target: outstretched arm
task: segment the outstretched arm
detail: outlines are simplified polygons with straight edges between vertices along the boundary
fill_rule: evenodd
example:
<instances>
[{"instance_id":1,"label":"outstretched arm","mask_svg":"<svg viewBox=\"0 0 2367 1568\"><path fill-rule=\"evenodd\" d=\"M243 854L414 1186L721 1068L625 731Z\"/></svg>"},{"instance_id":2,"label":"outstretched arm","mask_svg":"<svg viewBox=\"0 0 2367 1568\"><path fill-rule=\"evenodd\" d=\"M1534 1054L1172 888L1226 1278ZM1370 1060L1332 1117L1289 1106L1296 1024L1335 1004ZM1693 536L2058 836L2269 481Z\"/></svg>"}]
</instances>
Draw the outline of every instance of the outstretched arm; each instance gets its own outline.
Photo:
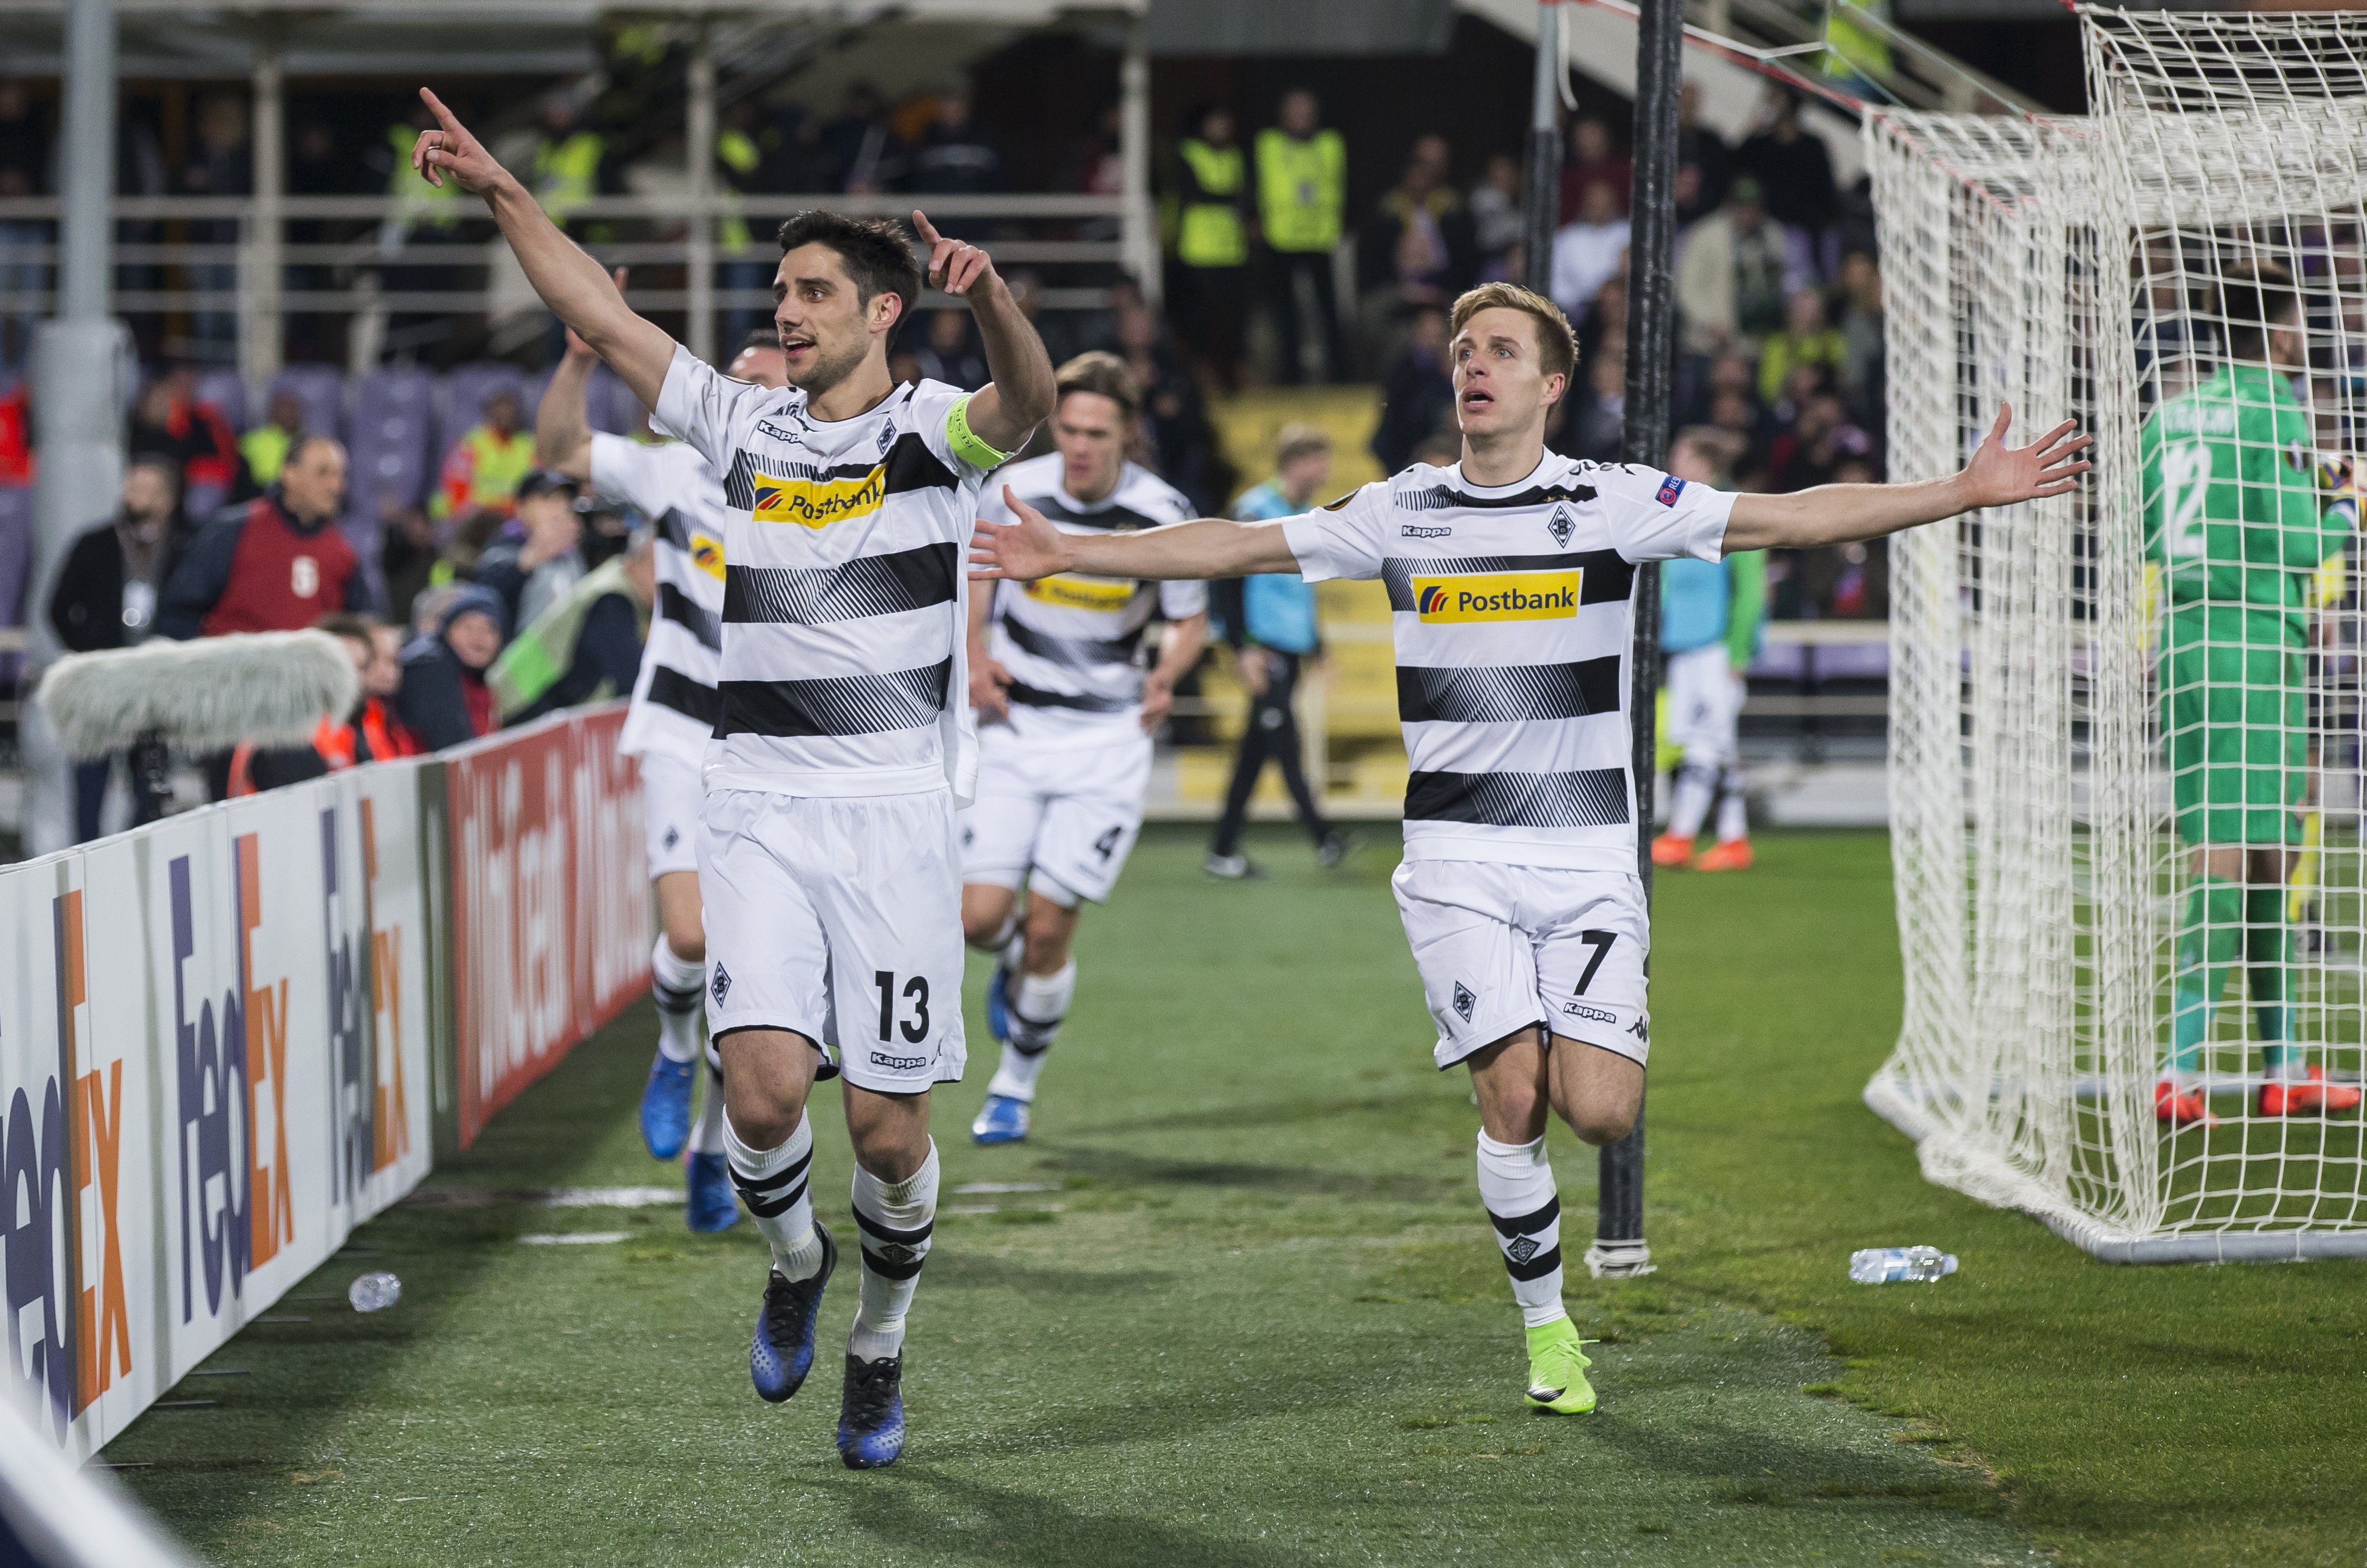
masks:
<instances>
[{"instance_id":1,"label":"outstretched arm","mask_svg":"<svg viewBox=\"0 0 2367 1568\"><path fill-rule=\"evenodd\" d=\"M1145 530L1088 534L1059 531L1005 485L1002 498L1015 519L1008 524L978 519L970 554L972 578L1033 580L1065 572L1147 580L1195 580L1271 573L1295 573L1300 568L1279 522L1246 524L1222 519L1197 519Z\"/></svg>"},{"instance_id":2,"label":"outstretched arm","mask_svg":"<svg viewBox=\"0 0 2367 1568\"><path fill-rule=\"evenodd\" d=\"M1001 451L1017 451L1036 426L1051 415L1055 400L1055 377L1047 348L982 248L941 236L921 210L912 212L915 230L932 251L926 268L928 283L956 296L968 298L992 381L970 398L966 415L970 428L981 439Z\"/></svg>"},{"instance_id":3,"label":"outstretched arm","mask_svg":"<svg viewBox=\"0 0 2367 1568\"><path fill-rule=\"evenodd\" d=\"M590 377L598 357L572 327L566 331L566 350L540 400L537 415L537 461L540 466L564 472L580 482L591 478L593 433L588 420L586 393ZM622 268L617 277L621 287Z\"/></svg>"},{"instance_id":4,"label":"outstretched arm","mask_svg":"<svg viewBox=\"0 0 2367 1568\"><path fill-rule=\"evenodd\" d=\"M2080 456L2093 437L2071 436L2077 422L2067 420L2029 446L2012 449L2002 444L2012 409L2005 403L1988 435L1962 472L1944 479L1894 484L1828 484L1784 495L1746 494L1737 496L1725 536L1724 551L1839 544L1875 538L1984 507L2005 506L2069 492L2091 464Z\"/></svg>"},{"instance_id":5,"label":"outstretched arm","mask_svg":"<svg viewBox=\"0 0 2367 1568\"><path fill-rule=\"evenodd\" d=\"M420 95L438 121L437 128L421 131L411 155L413 168L438 188L448 179L482 199L542 301L619 374L647 407L654 407L675 347L670 335L631 311L604 268L552 223L530 193L482 147L432 91L423 87Z\"/></svg>"}]
</instances>

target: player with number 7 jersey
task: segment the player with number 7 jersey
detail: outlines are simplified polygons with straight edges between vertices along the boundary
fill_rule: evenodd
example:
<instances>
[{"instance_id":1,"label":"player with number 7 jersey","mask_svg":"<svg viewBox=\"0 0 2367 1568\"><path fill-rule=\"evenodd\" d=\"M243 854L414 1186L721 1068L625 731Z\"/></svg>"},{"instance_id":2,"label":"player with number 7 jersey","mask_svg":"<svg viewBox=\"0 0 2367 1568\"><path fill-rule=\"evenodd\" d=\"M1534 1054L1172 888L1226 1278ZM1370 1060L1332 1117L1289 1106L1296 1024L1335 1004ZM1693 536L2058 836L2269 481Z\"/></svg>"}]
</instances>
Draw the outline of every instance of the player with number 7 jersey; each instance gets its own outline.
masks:
<instances>
[{"instance_id":1,"label":"player with number 7 jersey","mask_svg":"<svg viewBox=\"0 0 2367 1568\"><path fill-rule=\"evenodd\" d=\"M1588 1358L1563 1306L1559 1199L1545 1142L1549 1108L1594 1145L1625 1136L1640 1108L1648 1037L1644 962L1649 932L1640 881L1627 702L1637 564L1685 554L1714 562L1729 551L1829 544L1879 536L1968 509L2064 493L2086 467L2067 422L2022 449L2004 447L2009 408L1960 474L1914 484L1829 485L1786 496L1726 494L1653 469L1580 462L1546 450L1546 415L1569 388L1577 343L1558 306L1500 282L1471 290L1455 303L1450 347L1462 460L1443 468L1419 464L1316 511L1269 524L1202 519L1125 534L1067 533L1004 488L1013 522L981 519L971 559L979 575L1036 581L1062 572L1161 581L1298 570L1306 578L1379 578L1392 608L1399 711L1410 767L1396 899L1437 1032L1434 1062L1468 1070L1479 1109L1478 1191L1525 1326L1528 1403L1558 1414L1592 1410Z\"/></svg>"}]
</instances>

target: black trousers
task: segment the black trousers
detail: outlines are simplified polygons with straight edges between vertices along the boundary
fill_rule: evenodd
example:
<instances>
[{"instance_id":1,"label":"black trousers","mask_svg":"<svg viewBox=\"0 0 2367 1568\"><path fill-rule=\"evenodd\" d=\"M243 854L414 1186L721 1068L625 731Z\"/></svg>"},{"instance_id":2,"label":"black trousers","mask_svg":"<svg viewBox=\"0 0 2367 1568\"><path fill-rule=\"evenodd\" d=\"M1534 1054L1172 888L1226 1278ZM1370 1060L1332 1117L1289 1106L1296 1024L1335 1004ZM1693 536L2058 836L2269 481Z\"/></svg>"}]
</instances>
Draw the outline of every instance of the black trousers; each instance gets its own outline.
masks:
<instances>
[{"instance_id":1,"label":"black trousers","mask_svg":"<svg viewBox=\"0 0 2367 1568\"><path fill-rule=\"evenodd\" d=\"M164 780L164 768L165 762L161 744L151 739L125 754L134 808L133 826L159 820L164 814L164 797L158 790ZM88 843L99 837L103 807L114 758L108 757L74 764L75 820L76 843Z\"/></svg>"},{"instance_id":2,"label":"black trousers","mask_svg":"<svg viewBox=\"0 0 2367 1568\"><path fill-rule=\"evenodd\" d=\"M1265 655L1271 673L1265 692L1253 698L1239 748L1224 809L1211 846L1214 854L1229 856L1237 852L1251 795L1268 760L1278 762L1299 821L1319 846L1331 832L1304 772L1300 733L1292 702L1300 665L1299 655L1266 651Z\"/></svg>"},{"instance_id":3,"label":"black trousers","mask_svg":"<svg viewBox=\"0 0 2367 1568\"><path fill-rule=\"evenodd\" d=\"M1310 280L1317 320L1313 324L1323 358L1319 380L1326 383L1339 381L1344 369L1332 256L1330 251L1290 252L1268 251L1269 280L1273 292L1281 358L1278 372L1283 384L1298 384L1304 378L1301 345L1304 336L1297 281L1302 274Z\"/></svg>"}]
</instances>

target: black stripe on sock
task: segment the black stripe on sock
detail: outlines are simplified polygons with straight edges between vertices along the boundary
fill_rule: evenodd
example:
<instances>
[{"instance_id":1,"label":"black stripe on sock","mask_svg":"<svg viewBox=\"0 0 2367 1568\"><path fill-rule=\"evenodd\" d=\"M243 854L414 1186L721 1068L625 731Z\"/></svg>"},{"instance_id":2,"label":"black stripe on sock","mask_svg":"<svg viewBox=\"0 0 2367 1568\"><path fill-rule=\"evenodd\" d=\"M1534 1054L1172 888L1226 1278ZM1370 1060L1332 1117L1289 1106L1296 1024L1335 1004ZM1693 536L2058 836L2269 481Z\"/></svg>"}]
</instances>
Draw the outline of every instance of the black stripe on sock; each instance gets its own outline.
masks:
<instances>
[{"instance_id":1,"label":"black stripe on sock","mask_svg":"<svg viewBox=\"0 0 2367 1568\"><path fill-rule=\"evenodd\" d=\"M1525 1263L1518 1262L1508 1256L1504 1260L1507 1270L1512 1278L1518 1281L1535 1280L1562 1267L1562 1251L1557 1244L1534 1256Z\"/></svg>"},{"instance_id":2,"label":"black stripe on sock","mask_svg":"<svg viewBox=\"0 0 2367 1568\"><path fill-rule=\"evenodd\" d=\"M921 1271L926 1255L917 1254L902 1261L889 1261L865 1245L861 1250L862 1267L868 1271L889 1280L900 1281L913 1279Z\"/></svg>"},{"instance_id":3,"label":"black stripe on sock","mask_svg":"<svg viewBox=\"0 0 2367 1568\"><path fill-rule=\"evenodd\" d=\"M808 1193L808 1184L801 1180L787 1190L770 1197L761 1197L743 1187L740 1188L742 1198L753 1214L760 1218L773 1218L795 1207Z\"/></svg>"},{"instance_id":4,"label":"black stripe on sock","mask_svg":"<svg viewBox=\"0 0 2367 1568\"><path fill-rule=\"evenodd\" d=\"M1510 1238L1538 1233L1557 1220L1559 1214L1558 1193L1547 1199L1546 1203L1530 1214L1515 1217L1501 1217L1490 1211L1488 1216L1492 1226L1501 1235Z\"/></svg>"},{"instance_id":5,"label":"black stripe on sock","mask_svg":"<svg viewBox=\"0 0 2367 1568\"><path fill-rule=\"evenodd\" d=\"M675 989L653 981L652 987L653 1001L660 1011L680 1015L688 1013L700 1005L705 994L703 985L696 983L686 988Z\"/></svg>"},{"instance_id":6,"label":"black stripe on sock","mask_svg":"<svg viewBox=\"0 0 2367 1568\"><path fill-rule=\"evenodd\" d=\"M934 1221L925 1221L914 1230L900 1230L891 1228L855 1207L853 1211L855 1219L862 1231L884 1243L912 1246L925 1243L932 1234Z\"/></svg>"},{"instance_id":7,"label":"black stripe on sock","mask_svg":"<svg viewBox=\"0 0 2367 1568\"><path fill-rule=\"evenodd\" d=\"M749 1176L734 1165L731 1172L734 1182L743 1192L757 1193L774 1189L803 1176L812 1159L812 1152L810 1147L807 1153L778 1171L763 1176Z\"/></svg>"}]
</instances>

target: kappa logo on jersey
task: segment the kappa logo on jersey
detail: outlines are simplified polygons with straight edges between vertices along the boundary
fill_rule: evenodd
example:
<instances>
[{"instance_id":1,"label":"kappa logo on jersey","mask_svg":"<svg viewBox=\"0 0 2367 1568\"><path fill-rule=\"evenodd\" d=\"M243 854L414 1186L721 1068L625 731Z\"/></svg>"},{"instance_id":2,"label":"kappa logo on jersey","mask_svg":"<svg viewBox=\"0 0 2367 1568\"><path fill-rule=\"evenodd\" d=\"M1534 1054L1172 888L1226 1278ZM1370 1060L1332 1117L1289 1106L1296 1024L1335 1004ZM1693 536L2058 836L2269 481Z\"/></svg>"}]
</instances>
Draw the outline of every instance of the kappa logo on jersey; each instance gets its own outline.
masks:
<instances>
[{"instance_id":1,"label":"kappa logo on jersey","mask_svg":"<svg viewBox=\"0 0 2367 1568\"><path fill-rule=\"evenodd\" d=\"M1476 995L1459 980L1455 984L1453 995L1453 1008L1467 1024L1471 1020L1476 1005Z\"/></svg>"},{"instance_id":2,"label":"kappa logo on jersey","mask_svg":"<svg viewBox=\"0 0 2367 1568\"><path fill-rule=\"evenodd\" d=\"M1058 575L1025 584L1026 595L1048 604L1095 611L1116 611L1126 608L1138 588L1135 581Z\"/></svg>"},{"instance_id":3,"label":"kappa logo on jersey","mask_svg":"<svg viewBox=\"0 0 2367 1568\"><path fill-rule=\"evenodd\" d=\"M753 516L757 522L790 523L812 528L876 511L885 500L885 467L879 464L858 478L802 480L777 478L759 471L754 474Z\"/></svg>"},{"instance_id":4,"label":"kappa logo on jersey","mask_svg":"<svg viewBox=\"0 0 2367 1568\"><path fill-rule=\"evenodd\" d=\"M795 444L801 443L807 427L803 415L793 409L783 411L783 416L796 422L798 428L790 429L775 425L767 418L758 420L756 426L758 432L778 440Z\"/></svg>"},{"instance_id":5,"label":"kappa logo on jersey","mask_svg":"<svg viewBox=\"0 0 2367 1568\"><path fill-rule=\"evenodd\" d=\"M1674 506L1687 482L1673 475L1665 476L1657 493L1656 500L1664 506Z\"/></svg>"},{"instance_id":6,"label":"kappa logo on jersey","mask_svg":"<svg viewBox=\"0 0 2367 1568\"><path fill-rule=\"evenodd\" d=\"M1573 1001L1563 1003L1563 1010L1567 1014L1610 1025L1616 1025L1615 1015L1608 1011Z\"/></svg>"},{"instance_id":7,"label":"kappa logo on jersey","mask_svg":"<svg viewBox=\"0 0 2367 1568\"><path fill-rule=\"evenodd\" d=\"M689 552L694 566L719 583L726 580L726 565L724 550L720 541L705 533L694 533Z\"/></svg>"},{"instance_id":8,"label":"kappa logo on jersey","mask_svg":"<svg viewBox=\"0 0 2367 1568\"><path fill-rule=\"evenodd\" d=\"M1447 526L1422 526L1407 524L1399 527L1399 537L1405 539L1426 540L1450 537L1454 529Z\"/></svg>"},{"instance_id":9,"label":"kappa logo on jersey","mask_svg":"<svg viewBox=\"0 0 2367 1568\"><path fill-rule=\"evenodd\" d=\"M1645 1021L1640 1016L1628 1028L1625 1032L1632 1034L1641 1042L1648 1044L1648 1031Z\"/></svg>"},{"instance_id":10,"label":"kappa logo on jersey","mask_svg":"<svg viewBox=\"0 0 2367 1568\"><path fill-rule=\"evenodd\" d=\"M1525 621L1572 619L1577 613L1583 570L1573 569L1560 572L1494 574L1450 576L1414 576L1410 582L1420 620L1433 624Z\"/></svg>"},{"instance_id":11,"label":"kappa logo on jersey","mask_svg":"<svg viewBox=\"0 0 2367 1568\"><path fill-rule=\"evenodd\" d=\"M1557 547L1566 547L1574 531L1575 525L1564 507L1557 506L1546 524L1547 530Z\"/></svg>"}]
</instances>

